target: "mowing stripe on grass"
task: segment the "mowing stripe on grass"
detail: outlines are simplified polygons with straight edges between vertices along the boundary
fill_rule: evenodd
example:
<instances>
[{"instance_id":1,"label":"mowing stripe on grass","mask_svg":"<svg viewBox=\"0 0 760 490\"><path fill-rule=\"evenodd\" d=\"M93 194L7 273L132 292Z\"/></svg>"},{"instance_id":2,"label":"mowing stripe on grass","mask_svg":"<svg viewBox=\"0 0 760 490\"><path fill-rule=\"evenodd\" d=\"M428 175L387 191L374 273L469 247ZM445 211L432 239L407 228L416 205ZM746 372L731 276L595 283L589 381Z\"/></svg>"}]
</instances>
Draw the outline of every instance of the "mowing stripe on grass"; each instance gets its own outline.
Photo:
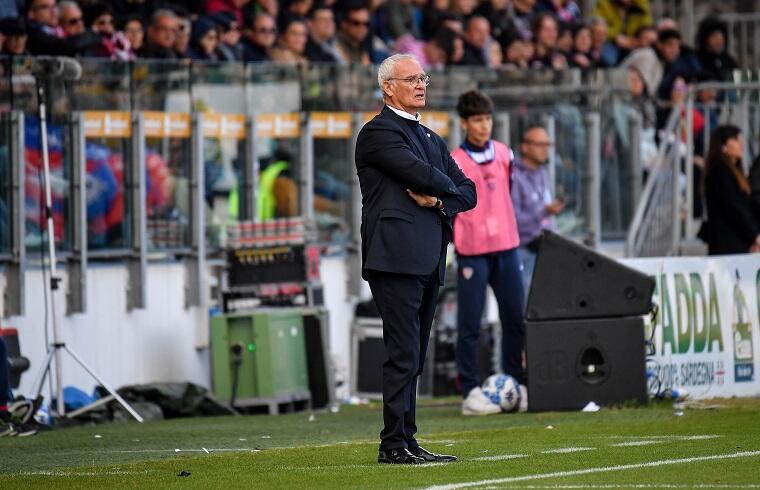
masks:
<instances>
[{"instance_id":1,"label":"mowing stripe on grass","mask_svg":"<svg viewBox=\"0 0 760 490\"><path fill-rule=\"evenodd\" d=\"M560 448L545 450L541 452L544 454L560 453L558 454L586 451L596 450L596 448L584 447L568 447L566 448Z\"/></svg>"},{"instance_id":2,"label":"mowing stripe on grass","mask_svg":"<svg viewBox=\"0 0 760 490\"><path fill-rule=\"evenodd\" d=\"M517 459L526 457L529 455L521 454L505 454L501 455L496 455L479 457L473 458L473 460L480 461L496 461L513 459Z\"/></svg>"},{"instance_id":3,"label":"mowing stripe on grass","mask_svg":"<svg viewBox=\"0 0 760 490\"><path fill-rule=\"evenodd\" d=\"M589 474L619 471L631 469L637 469L649 467L655 467L668 465L690 463L702 461L728 459L760 456L760 451L745 451L743 452L665 460L634 464L592 468L537 474L467 482L456 483L426 487L426 490L452 490L463 488L531 480L559 477L575 476Z\"/></svg>"}]
</instances>

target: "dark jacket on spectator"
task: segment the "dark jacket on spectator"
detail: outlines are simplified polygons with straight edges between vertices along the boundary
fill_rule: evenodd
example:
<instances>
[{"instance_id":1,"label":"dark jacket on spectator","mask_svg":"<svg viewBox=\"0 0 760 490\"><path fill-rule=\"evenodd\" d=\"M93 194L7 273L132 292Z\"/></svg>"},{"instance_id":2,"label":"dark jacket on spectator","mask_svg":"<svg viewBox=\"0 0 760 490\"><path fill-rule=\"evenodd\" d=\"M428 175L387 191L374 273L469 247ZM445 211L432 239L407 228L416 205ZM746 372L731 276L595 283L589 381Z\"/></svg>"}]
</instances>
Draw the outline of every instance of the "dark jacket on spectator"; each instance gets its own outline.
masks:
<instances>
[{"instance_id":1,"label":"dark jacket on spectator","mask_svg":"<svg viewBox=\"0 0 760 490\"><path fill-rule=\"evenodd\" d=\"M713 255L748 253L751 246L760 231L757 218L753 212L749 195L742 191L734 175L727 164L714 164L705 177L705 194L707 205L709 222L707 228L708 254Z\"/></svg>"},{"instance_id":2,"label":"dark jacket on spectator","mask_svg":"<svg viewBox=\"0 0 760 490\"><path fill-rule=\"evenodd\" d=\"M138 53L139 58L158 59L165 59L169 60L176 59L180 59L177 53L174 49L161 47L153 44L147 43Z\"/></svg>"},{"instance_id":3,"label":"dark jacket on spectator","mask_svg":"<svg viewBox=\"0 0 760 490\"><path fill-rule=\"evenodd\" d=\"M34 21L28 21L27 28L27 49L30 54L35 55L76 56L101 43L100 37L89 31L79 35L69 37L64 39L46 32L44 25Z\"/></svg>"},{"instance_id":4,"label":"dark jacket on spectator","mask_svg":"<svg viewBox=\"0 0 760 490\"><path fill-rule=\"evenodd\" d=\"M465 41L464 44L464 54L462 59L460 62L461 65L481 66L487 66L487 61L485 55L484 50L473 45Z\"/></svg>"},{"instance_id":5,"label":"dark jacket on spectator","mask_svg":"<svg viewBox=\"0 0 760 490\"><path fill-rule=\"evenodd\" d=\"M325 49L310 36L309 36L305 47L304 54L307 59L311 62L324 63L335 63L339 61L333 54Z\"/></svg>"},{"instance_id":6,"label":"dark jacket on spectator","mask_svg":"<svg viewBox=\"0 0 760 490\"><path fill-rule=\"evenodd\" d=\"M264 62L271 61L271 56L263 47L255 43L249 37L242 37L241 42L243 57L243 61L248 62Z\"/></svg>"},{"instance_id":7,"label":"dark jacket on spectator","mask_svg":"<svg viewBox=\"0 0 760 490\"><path fill-rule=\"evenodd\" d=\"M680 76L688 83L696 81L699 77L702 70L700 63L693 49L682 44L680 53L677 59L672 63L664 64L663 77L658 90L658 97L661 99L670 99L673 84L676 78Z\"/></svg>"},{"instance_id":8,"label":"dark jacket on spectator","mask_svg":"<svg viewBox=\"0 0 760 490\"><path fill-rule=\"evenodd\" d=\"M697 39L697 54L702 70L702 80L708 80L725 81L731 79L731 72L738 67L738 63L734 59L728 52L728 37L726 24L717 19L711 18L707 18L700 24ZM711 52L707 46L707 40L715 31L722 32L726 43L724 51L718 54Z\"/></svg>"},{"instance_id":9,"label":"dark jacket on spectator","mask_svg":"<svg viewBox=\"0 0 760 490\"><path fill-rule=\"evenodd\" d=\"M754 161L748 178L751 190L751 199L755 217L758 223L760 223L760 155Z\"/></svg>"}]
</instances>

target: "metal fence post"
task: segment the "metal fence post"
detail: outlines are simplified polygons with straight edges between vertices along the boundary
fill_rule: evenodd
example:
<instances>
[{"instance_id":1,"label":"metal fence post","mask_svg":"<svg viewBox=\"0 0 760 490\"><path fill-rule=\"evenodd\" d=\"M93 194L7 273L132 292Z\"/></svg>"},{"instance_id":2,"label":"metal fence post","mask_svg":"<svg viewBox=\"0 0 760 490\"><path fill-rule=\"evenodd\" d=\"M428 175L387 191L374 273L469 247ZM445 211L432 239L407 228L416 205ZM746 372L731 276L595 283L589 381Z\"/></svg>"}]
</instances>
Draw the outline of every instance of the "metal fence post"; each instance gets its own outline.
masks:
<instances>
[{"instance_id":1,"label":"metal fence post","mask_svg":"<svg viewBox=\"0 0 760 490\"><path fill-rule=\"evenodd\" d=\"M242 196L239 219L252 221L257 219L257 200L259 169L259 163L257 155L256 138L256 127L254 115L248 115L245 121L245 152L242 161L242 175L243 185L241 186Z\"/></svg>"},{"instance_id":2,"label":"metal fence post","mask_svg":"<svg viewBox=\"0 0 760 490\"><path fill-rule=\"evenodd\" d=\"M546 130L548 134L549 140L552 146L550 148L548 160L548 169L551 192L552 196L556 196L556 146L557 142L556 137L556 121L554 115L548 115L545 120L546 122Z\"/></svg>"},{"instance_id":3,"label":"metal fence post","mask_svg":"<svg viewBox=\"0 0 760 490\"><path fill-rule=\"evenodd\" d=\"M308 229L312 231L316 230L313 193L314 184L314 165L313 134L310 114L302 111L301 116L301 130L300 145L301 165L299 179L299 189L300 213L303 218Z\"/></svg>"},{"instance_id":4,"label":"metal fence post","mask_svg":"<svg viewBox=\"0 0 760 490\"><path fill-rule=\"evenodd\" d=\"M88 226L86 210L87 204L86 144L84 131L83 116L82 112L75 112L69 117L67 122L71 137L72 163L71 195L73 226L72 254L67 261L67 270L66 315L86 312L87 307L86 303L87 281Z\"/></svg>"},{"instance_id":5,"label":"metal fence post","mask_svg":"<svg viewBox=\"0 0 760 490\"><path fill-rule=\"evenodd\" d=\"M145 308L147 304L147 292L146 288L147 276L147 233L146 184L145 167L146 149L144 119L142 112L133 113L132 136L132 160L129 164L129 180L128 185L132 215L131 232L130 240L131 244L131 253L127 260L128 268L127 303L128 311Z\"/></svg>"},{"instance_id":6,"label":"metal fence post","mask_svg":"<svg viewBox=\"0 0 760 490\"><path fill-rule=\"evenodd\" d=\"M25 275L26 271L25 218L25 156L24 116L23 112L13 111L7 115L10 126L9 162L11 166L11 248L12 260L5 267L5 274L6 282L4 294L4 317L21 316L25 314Z\"/></svg>"},{"instance_id":7,"label":"metal fence post","mask_svg":"<svg viewBox=\"0 0 760 490\"><path fill-rule=\"evenodd\" d=\"M462 144L462 130L460 125L458 113L452 112L448 114L449 130L449 135L447 143L450 151L457 148Z\"/></svg>"},{"instance_id":8,"label":"metal fence post","mask_svg":"<svg viewBox=\"0 0 760 490\"><path fill-rule=\"evenodd\" d=\"M362 220L361 211L362 204L361 199L361 192L357 173L354 170L351 175L350 201L351 215L351 239L347 249L348 270L347 285L347 295L350 297L359 297L361 290L361 224ZM363 120L361 112L352 115L352 134L349 146L349 153L348 158L350 162L355 162L355 156L356 144L359 132L363 125Z\"/></svg>"},{"instance_id":9,"label":"metal fence post","mask_svg":"<svg viewBox=\"0 0 760 490\"><path fill-rule=\"evenodd\" d=\"M695 226L693 222L694 198L694 138L693 134L694 120L693 116L695 91L690 91L687 95L685 108L686 126L686 154L685 165L686 183L685 202L683 207L686 211L684 232L686 238L692 238L696 235Z\"/></svg>"},{"instance_id":10,"label":"metal fence post","mask_svg":"<svg viewBox=\"0 0 760 490\"><path fill-rule=\"evenodd\" d=\"M598 113L593 112L586 114L585 119L587 134L588 166L586 189L586 212L588 224L588 233L587 244L592 247L596 247L600 244L601 238L601 152L600 117Z\"/></svg>"},{"instance_id":11,"label":"metal fence post","mask_svg":"<svg viewBox=\"0 0 760 490\"><path fill-rule=\"evenodd\" d=\"M629 112L629 141L630 147L629 170L629 184L630 206L631 212L636 209L642 192L642 173L641 150L642 116L636 111Z\"/></svg>"},{"instance_id":12,"label":"metal fence post","mask_svg":"<svg viewBox=\"0 0 760 490\"><path fill-rule=\"evenodd\" d=\"M495 118L494 131L494 138L509 147L510 147L511 139L510 114L506 112L502 112L497 114Z\"/></svg>"},{"instance_id":13,"label":"metal fence post","mask_svg":"<svg viewBox=\"0 0 760 490\"><path fill-rule=\"evenodd\" d=\"M202 113L193 113L191 127L190 183L189 187L190 195L190 253L186 259L186 269L185 308L204 305L205 281L205 224L204 175L204 143Z\"/></svg>"}]
</instances>

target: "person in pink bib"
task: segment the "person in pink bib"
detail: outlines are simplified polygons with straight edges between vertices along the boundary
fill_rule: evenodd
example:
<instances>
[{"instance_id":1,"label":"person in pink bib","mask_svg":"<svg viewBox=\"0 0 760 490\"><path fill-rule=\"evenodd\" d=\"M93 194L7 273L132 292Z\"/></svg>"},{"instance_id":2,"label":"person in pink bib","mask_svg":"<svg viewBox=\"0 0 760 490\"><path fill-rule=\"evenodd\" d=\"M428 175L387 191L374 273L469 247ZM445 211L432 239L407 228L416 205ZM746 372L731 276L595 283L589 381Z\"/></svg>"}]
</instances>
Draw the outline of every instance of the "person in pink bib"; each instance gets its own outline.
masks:
<instances>
[{"instance_id":1,"label":"person in pink bib","mask_svg":"<svg viewBox=\"0 0 760 490\"><path fill-rule=\"evenodd\" d=\"M503 372L515 378L520 385L522 411L527 408L526 374L522 362L525 335L523 317L524 294L518 253L519 237L510 191L512 153L506 145L491 138L493 123L493 102L484 92L473 90L459 96L457 108L465 135L465 142L452 152L452 156L465 175L475 183L478 201L475 208L457 215L454 221L454 239L458 268L457 282L458 304L457 322L458 332L456 359L463 396L462 413L466 415L483 415L500 412L500 406L492 402L482 391L478 365L478 344L487 286L491 286L497 300L502 331L501 354L501 367Z\"/></svg>"}]
</instances>

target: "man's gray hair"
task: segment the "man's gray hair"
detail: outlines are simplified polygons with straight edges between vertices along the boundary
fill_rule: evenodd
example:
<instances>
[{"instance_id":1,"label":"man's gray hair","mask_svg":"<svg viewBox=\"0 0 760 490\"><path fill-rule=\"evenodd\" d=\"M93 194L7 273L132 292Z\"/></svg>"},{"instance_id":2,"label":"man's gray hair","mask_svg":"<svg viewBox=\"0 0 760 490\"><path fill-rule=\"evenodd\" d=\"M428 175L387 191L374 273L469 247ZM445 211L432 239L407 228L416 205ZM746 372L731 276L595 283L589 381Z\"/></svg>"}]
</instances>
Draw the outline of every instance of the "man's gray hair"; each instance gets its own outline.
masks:
<instances>
[{"instance_id":1,"label":"man's gray hair","mask_svg":"<svg viewBox=\"0 0 760 490\"><path fill-rule=\"evenodd\" d=\"M178 19L178 17L174 11L170 9L162 8L154 11L151 17L151 25L156 25L159 18L165 17L173 19Z\"/></svg>"},{"instance_id":2,"label":"man's gray hair","mask_svg":"<svg viewBox=\"0 0 760 490\"><path fill-rule=\"evenodd\" d=\"M57 3L57 7L59 15L60 15L62 11L68 8L75 8L79 10L81 13L81 9L77 2L72 0L65 0Z\"/></svg>"},{"instance_id":3,"label":"man's gray hair","mask_svg":"<svg viewBox=\"0 0 760 490\"><path fill-rule=\"evenodd\" d=\"M399 61L410 59L419 62L416 56L409 54L394 54L383 61L379 66L377 79L379 87L382 89L385 81L393 78L393 74L395 66Z\"/></svg>"}]
</instances>

